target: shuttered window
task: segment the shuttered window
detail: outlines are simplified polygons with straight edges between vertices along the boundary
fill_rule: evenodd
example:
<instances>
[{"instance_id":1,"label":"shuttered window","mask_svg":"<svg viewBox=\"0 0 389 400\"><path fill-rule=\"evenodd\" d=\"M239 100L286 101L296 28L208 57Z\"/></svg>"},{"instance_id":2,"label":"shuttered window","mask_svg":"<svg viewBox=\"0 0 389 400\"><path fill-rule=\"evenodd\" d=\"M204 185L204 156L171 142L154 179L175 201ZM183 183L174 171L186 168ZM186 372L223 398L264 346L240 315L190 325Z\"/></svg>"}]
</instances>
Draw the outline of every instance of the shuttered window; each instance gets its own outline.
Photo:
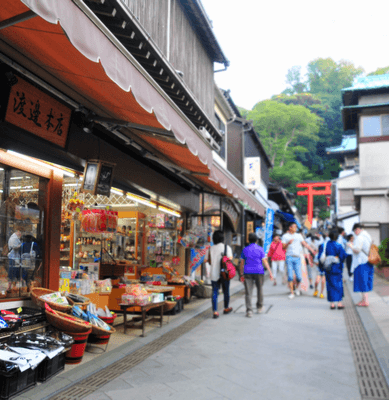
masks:
<instances>
[{"instance_id":1,"label":"shuttered window","mask_svg":"<svg viewBox=\"0 0 389 400\"><path fill-rule=\"evenodd\" d=\"M339 190L339 205L342 206L353 206L354 204L354 198L353 189L342 189L344 190Z\"/></svg>"}]
</instances>

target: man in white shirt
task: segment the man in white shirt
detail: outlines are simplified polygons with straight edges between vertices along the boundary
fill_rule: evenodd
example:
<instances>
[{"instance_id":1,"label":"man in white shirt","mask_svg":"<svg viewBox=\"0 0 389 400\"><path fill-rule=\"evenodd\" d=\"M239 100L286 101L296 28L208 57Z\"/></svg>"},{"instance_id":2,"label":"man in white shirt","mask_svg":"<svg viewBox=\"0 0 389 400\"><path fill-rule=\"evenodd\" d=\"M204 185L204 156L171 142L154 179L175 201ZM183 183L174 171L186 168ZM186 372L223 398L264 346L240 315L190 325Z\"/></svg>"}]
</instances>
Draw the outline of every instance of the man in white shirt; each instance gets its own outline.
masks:
<instances>
[{"instance_id":1,"label":"man in white shirt","mask_svg":"<svg viewBox=\"0 0 389 400\"><path fill-rule=\"evenodd\" d=\"M282 238L283 248L286 252L286 262L288 278L288 281L290 289L290 293L289 298L292 299L295 297L293 285L293 273L295 273L297 282L296 289L296 295L300 295L299 285L302 279L301 266L301 261L300 257L302 252L302 246L306 247L309 250L315 255L315 252L305 241L303 237L300 233L297 233L297 223L290 223L288 232L284 234Z\"/></svg>"},{"instance_id":2,"label":"man in white shirt","mask_svg":"<svg viewBox=\"0 0 389 400\"><path fill-rule=\"evenodd\" d=\"M341 227L338 227L338 231L339 235L337 240L337 244L338 243L345 249L346 240L345 239L346 234L345 230Z\"/></svg>"}]
</instances>

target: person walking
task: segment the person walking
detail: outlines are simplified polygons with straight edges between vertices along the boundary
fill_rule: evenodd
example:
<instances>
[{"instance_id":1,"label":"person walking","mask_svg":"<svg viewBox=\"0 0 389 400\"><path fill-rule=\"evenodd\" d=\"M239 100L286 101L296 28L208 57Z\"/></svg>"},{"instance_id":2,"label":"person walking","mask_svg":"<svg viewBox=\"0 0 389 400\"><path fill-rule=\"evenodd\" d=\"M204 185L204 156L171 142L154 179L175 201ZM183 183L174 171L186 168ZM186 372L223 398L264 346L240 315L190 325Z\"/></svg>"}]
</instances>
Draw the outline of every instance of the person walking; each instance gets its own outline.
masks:
<instances>
[{"instance_id":1,"label":"person walking","mask_svg":"<svg viewBox=\"0 0 389 400\"><path fill-rule=\"evenodd\" d=\"M352 264L353 256L353 252L352 247L354 240L354 236L351 234L347 236L346 250L345 250L347 255L346 262L347 269L348 271L349 281L352 282L353 280Z\"/></svg>"},{"instance_id":2,"label":"person walking","mask_svg":"<svg viewBox=\"0 0 389 400\"><path fill-rule=\"evenodd\" d=\"M288 281L290 289L290 293L289 298L292 299L295 297L293 283L293 272L296 276L296 289L295 291L298 296L301 294L299 287L300 283L302 279L301 266L301 261L300 257L302 253L302 246L306 247L313 253L315 253L313 249L306 243L303 237L300 233L297 233L297 224L293 222L289 224L288 232L284 234L282 238L283 248L286 252L286 262L288 277Z\"/></svg>"},{"instance_id":3,"label":"person walking","mask_svg":"<svg viewBox=\"0 0 389 400\"><path fill-rule=\"evenodd\" d=\"M325 275L327 290L327 298L330 303L330 309L332 310L336 309L335 303L337 303L337 309L343 309L342 300L344 296L343 285L343 263L347 256L347 255L341 244L337 240L339 235L338 230L335 229L330 232L328 241L325 246L325 250L326 258L333 257L336 262L332 263L331 268L325 271Z\"/></svg>"},{"instance_id":4,"label":"person walking","mask_svg":"<svg viewBox=\"0 0 389 400\"><path fill-rule=\"evenodd\" d=\"M306 265L307 269L309 284L309 288L312 289L314 288L313 283L313 276L312 272L313 266L313 255L307 248L303 248L303 251ZM306 240L305 240L310 247L314 249L314 247L312 239L312 234L308 233L306 236Z\"/></svg>"},{"instance_id":5,"label":"person walking","mask_svg":"<svg viewBox=\"0 0 389 400\"><path fill-rule=\"evenodd\" d=\"M273 285L276 286L277 284L277 269L281 274L281 278L284 274L285 258L285 251L282 244L281 239L279 234L275 233L273 235L273 240L270 246L269 251L267 256L271 259L272 274L274 279Z\"/></svg>"},{"instance_id":6,"label":"person walking","mask_svg":"<svg viewBox=\"0 0 389 400\"><path fill-rule=\"evenodd\" d=\"M208 261L211 267L210 270L210 275L212 287L212 298L213 318L219 318L218 307L218 293L221 285L223 290L224 302L224 309L223 313L227 314L231 313L233 309L229 306L230 294L229 296L230 282L231 281L221 280L220 275L220 266L222 257L226 250L226 256L232 260L233 256L232 250L230 246L224 244L224 234L222 230L218 230L213 233L213 242L214 244L210 249L208 253Z\"/></svg>"},{"instance_id":7,"label":"person walking","mask_svg":"<svg viewBox=\"0 0 389 400\"><path fill-rule=\"evenodd\" d=\"M338 231L339 235L338 236L337 243L339 243L343 248L345 251L346 239L346 233L343 227L338 227Z\"/></svg>"},{"instance_id":8,"label":"person walking","mask_svg":"<svg viewBox=\"0 0 389 400\"><path fill-rule=\"evenodd\" d=\"M263 309L263 292L262 288L264 281L264 265L269 273L270 279L273 280L273 276L269 266L267 258L263 248L257 244L258 236L254 233L249 233L249 245L242 250L240 267L242 275L241 281L244 283L245 289L246 317L252 317L253 312L252 305L252 296L254 283L257 289L257 301L256 305L258 313L261 313Z\"/></svg>"},{"instance_id":9,"label":"person walking","mask_svg":"<svg viewBox=\"0 0 389 400\"><path fill-rule=\"evenodd\" d=\"M20 239L22 235L20 230L16 230L10 237L8 241L8 247L9 251L8 255L9 263L8 275L9 283L9 291L11 288L12 284L15 284L15 281L20 278L20 250L22 243Z\"/></svg>"},{"instance_id":10,"label":"person walking","mask_svg":"<svg viewBox=\"0 0 389 400\"><path fill-rule=\"evenodd\" d=\"M325 245L329 240L328 234L327 230L322 232L322 237L323 241L320 245L319 247L317 259L317 265L318 271L315 282L314 292L313 297L317 297L319 292L318 290L320 284L321 289L319 297L323 299L324 299L324 291L326 283L326 280L324 267L320 261L320 258L323 251Z\"/></svg>"},{"instance_id":11,"label":"person walking","mask_svg":"<svg viewBox=\"0 0 389 400\"><path fill-rule=\"evenodd\" d=\"M362 300L356 305L363 307L369 307L368 296L368 292L372 291L373 287L374 270L374 266L368 262L368 257L372 240L369 234L362 228L361 224L357 223L353 227L353 231L356 237L353 244L350 246L353 251L353 258L352 271L354 274L354 292L362 292Z\"/></svg>"}]
</instances>

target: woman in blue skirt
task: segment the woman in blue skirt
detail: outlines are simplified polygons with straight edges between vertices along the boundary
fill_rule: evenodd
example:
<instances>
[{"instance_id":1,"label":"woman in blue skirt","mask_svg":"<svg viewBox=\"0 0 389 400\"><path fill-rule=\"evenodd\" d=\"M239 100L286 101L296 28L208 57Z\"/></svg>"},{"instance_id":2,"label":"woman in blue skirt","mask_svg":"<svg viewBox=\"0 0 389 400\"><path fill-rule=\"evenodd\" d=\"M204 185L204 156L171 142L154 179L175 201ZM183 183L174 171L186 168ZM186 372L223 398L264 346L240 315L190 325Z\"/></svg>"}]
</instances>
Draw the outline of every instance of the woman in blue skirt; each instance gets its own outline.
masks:
<instances>
[{"instance_id":1,"label":"woman in blue skirt","mask_svg":"<svg viewBox=\"0 0 389 400\"><path fill-rule=\"evenodd\" d=\"M343 263L347 256L343 248L340 244L336 242L339 234L337 230L332 230L329 235L329 240L326 245L326 257L332 256L337 258L337 262L331 265L331 269L325 271L327 291L327 300L331 303L330 308L332 310L336 309L335 303L337 303L337 309L343 309L342 299L344 295L343 286Z\"/></svg>"},{"instance_id":2,"label":"woman in blue skirt","mask_svg":"<svg viewBox=\"0 0 389 400\"><path fill-rule=\"evenodd\" d=\"M356 305L363 307L368 307L369 304L368 299L368 292L372 291L373 287L374 267L372 264L368 263L368 257L372 240L369 234L363 229L359 223L353 225L353 231L355 235L355 239L352 248L354 254L353 258L354 286L354 292L362 292L362 301Z\"/></svg>"}]
</instances>

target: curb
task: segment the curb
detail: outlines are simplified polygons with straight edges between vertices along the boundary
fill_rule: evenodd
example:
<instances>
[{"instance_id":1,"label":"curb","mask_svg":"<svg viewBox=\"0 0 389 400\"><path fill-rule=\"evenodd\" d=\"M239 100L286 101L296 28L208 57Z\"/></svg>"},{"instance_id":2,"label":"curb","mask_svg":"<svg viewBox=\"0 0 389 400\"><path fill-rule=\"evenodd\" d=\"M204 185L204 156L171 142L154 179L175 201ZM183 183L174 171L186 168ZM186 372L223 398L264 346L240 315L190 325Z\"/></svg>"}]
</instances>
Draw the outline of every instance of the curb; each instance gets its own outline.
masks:
<instances>
[{"instance_id":1,"label":"curb","mask_svg":"<svg viewBox=\"0 0 389 400\"><path fill-rule=\"evenodd\" d=\"M389 387L389 344L384 336L380 327L375 320L372 315L369 309L364 307L359 307L355 306L360 300L360 294L353 291L353 284L347 281L346 283L358 314L369 339L369 340L384 376L387 384Z\"/></svg>"}]
</instances>

